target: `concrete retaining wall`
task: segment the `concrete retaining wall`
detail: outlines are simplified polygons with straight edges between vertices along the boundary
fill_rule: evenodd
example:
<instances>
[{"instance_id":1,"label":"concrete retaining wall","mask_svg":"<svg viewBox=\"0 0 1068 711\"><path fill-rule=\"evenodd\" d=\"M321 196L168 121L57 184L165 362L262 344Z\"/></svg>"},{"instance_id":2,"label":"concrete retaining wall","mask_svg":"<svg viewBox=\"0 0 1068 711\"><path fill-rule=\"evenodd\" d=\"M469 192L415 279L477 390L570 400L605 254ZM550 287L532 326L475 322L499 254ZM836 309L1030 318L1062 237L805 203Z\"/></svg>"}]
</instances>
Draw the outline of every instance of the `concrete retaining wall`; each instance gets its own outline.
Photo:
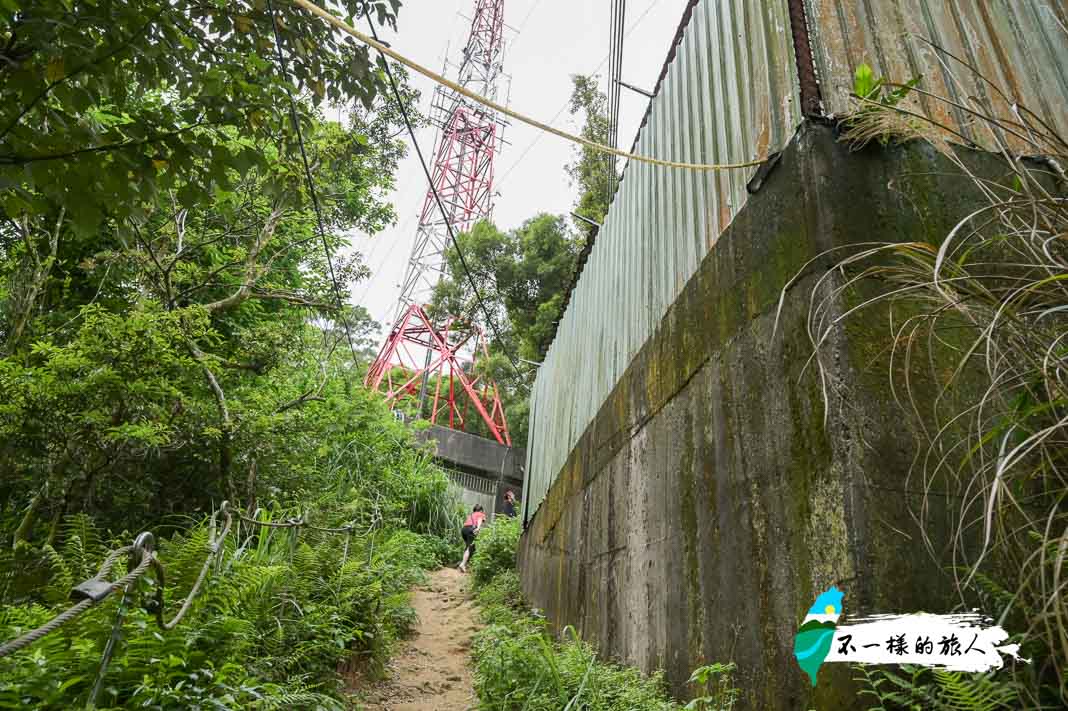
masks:
<instances>
[{"instance_id":1,"label":"concrete retaining wall","mask_svg":"<svg viewBox=\"0 0 1068 711\"><path fill-rule=\"evenodd\" d=\"M831 248L878 240L939 240L977 201L973 186L925 143L850 154L827 126L805 125L784 152L781 162L711 250L584 433L528 527L521 544L520 567L525 594L558 628L570 623L609 656L649 671L663 667L674 692L685 697L688 672L702 663L734 660L747 709L859 708L845 665L824 668L814 692L792 658L793 634L816 595L835 582L844 589L847 614L949 609L948 581L923 550L908 508L919 503L918 486L907 483L917 428L894 403L888 385L890 330L886 306L853 318L824 347L829 405L826 412L816 370L802 371L813 350L806 327L811 289L832 262L824 257L790 290L773 335L780 290L809 260ZM911 375L919 398L936 391L925 364ZM938 541L945 501L933 497L928 527ZM997 169L989 156L968 153L966 159L988 173ZM834 302L829 319L865 295L849 292L847 303Z\"/></svg>"}]
</instances>

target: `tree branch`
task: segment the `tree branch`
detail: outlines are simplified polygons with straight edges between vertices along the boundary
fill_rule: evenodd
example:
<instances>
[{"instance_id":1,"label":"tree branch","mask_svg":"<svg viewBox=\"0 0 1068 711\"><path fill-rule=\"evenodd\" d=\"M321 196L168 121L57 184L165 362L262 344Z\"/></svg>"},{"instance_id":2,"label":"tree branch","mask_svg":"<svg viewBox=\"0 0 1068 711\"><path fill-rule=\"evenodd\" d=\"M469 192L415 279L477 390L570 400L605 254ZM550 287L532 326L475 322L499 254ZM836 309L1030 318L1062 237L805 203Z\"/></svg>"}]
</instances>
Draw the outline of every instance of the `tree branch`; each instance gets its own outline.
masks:
<instances>
[{"instance_id":1,"label":"tree branch","mask_svg":"<svg viewBox=\"0 0 1068 711\"><path fill-rule=\"evenodd\" d=\"M22 110L0 134L0 139L4 138L21 120L29 112L57 86L78 75L87 69L114 56L127 47L140 36L160 18L168 5L164 4L159 11L152 17L138 30L123 40L112 50L81 65L72 72L50 83L32 100Z\"/></svg>"},{"instance_id":2,"label":"tree branch","mask_svg":"<svg viewBox=\"0 0 1068 711\"><path fill-rule=\"evenodd\" d=\"M325 402L325 398L312 393L315 391L308 391L300 396L282 405L276 409L275 413L279 414L295 407L311 401Z\"/></svg>"},{"instance_id":3,"label":"tree branch","mask_svg":"<svg viewBox=\"0 0 1068 711\"><path fill-rule=\"evenodd\" d=\"M230 465L232 457L230 447L232 440L233 425L228 408L225 393L214 374L206 362L205 354L190 340L188 346L193 357L201 366L216 401L220 416L222 434L219 453L219 479L226 484L228 493L233 498L235 491L230 475Z\"/></svg>"},{"instance_id":4,"label":"tree branch","mask_svg":"<svg viewBox=\"0 0 1068 711\"><path fill-rule=\"evenodd\" d=\"M11 300L20 302L18 312L13 315L13 326L9 332L5 351L10 354L16 348L31 317L38 295L48 278L57 254L59 237L65 213L65 207L60 209L53 232L48 234L49 254L42 260L31 238L28 218L24 218L24 224L20 225L23 239L29 255L33 262L33 268L20 296Z\"/></svg>"},{"instance_id":5,"label":"tree branch","mask_svg":"<svg viewBox=\"0 0 1068 711\"><path fill-rule=\"evenodd\" d=\"M250 297L253 286L260 275L260 269L256 261L262 251L273 235L283 212L282 208L276 204L260 232L246 260L246 273L242 285L230 296L204 306L211 313L228 309L238 305Z\"/></svg>"},{"instance_id":6,"label":"tree branch","mask_svg":"<svg viewBox=\"0 0 1068 711\"><path fill-rule=\"evenodd\" d=\"M22 165L30 163L65 159L84 154L114 150L120 150L155 143L170 137L176 136L200 126L213 125L217 123L213 121L201 121L173 131L154 135L138 141L125 141L69 151L63 153L37 156L0 155L0 164L13 165Z\"/></svg>"},{"instance_id":7,"label":"tree branch","mask_svg":"<svg viewBox=\"0 0 1068 711\"><path fill-rule=\"evenodd\" d=\"M327 303L310 300L298 294L286 292L253 290L249 297L250 298L265 300L280 300L288 303L320 309L321 310L332 311L336 309L336 305L332 303Z\"/></svg>"}]
</instances>

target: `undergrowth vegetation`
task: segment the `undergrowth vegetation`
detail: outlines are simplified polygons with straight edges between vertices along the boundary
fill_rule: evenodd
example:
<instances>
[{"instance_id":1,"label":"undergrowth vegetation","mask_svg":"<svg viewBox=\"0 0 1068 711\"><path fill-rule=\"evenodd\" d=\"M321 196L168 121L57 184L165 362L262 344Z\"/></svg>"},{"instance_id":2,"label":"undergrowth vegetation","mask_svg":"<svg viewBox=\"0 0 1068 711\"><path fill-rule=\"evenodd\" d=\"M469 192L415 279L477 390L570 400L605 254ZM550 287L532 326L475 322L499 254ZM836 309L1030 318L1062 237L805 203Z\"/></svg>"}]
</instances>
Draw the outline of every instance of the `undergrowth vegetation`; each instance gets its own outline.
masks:
<instances>
[{"instance_id":1,"label":"undergrowth vegetation","mask_svg":"<svg viewBox=\"0 0 1068 711\"><path fill-rule=\"evenodd\" d=\"M302 529L277 529L236 522L188 616L174 630L160 631L147 607L160 577L149 574L131 593L113 658L101 677L101 660L122 605L118 594L27 649L0 660L0 707L69 708L83 706L99 681L96 708L345 708L340 670L375 677L397 639L404 636L415 622L407 591L424 573L455 555L456 534L424 517L405 519L402 512L420 511L411 503L362 500L370 512L362 512L356 488L349 488L330 505L301 513L323 526L340 525L369 513L370 524L353 536ZM64 607L71 587L94 574L106 551L128 543L128 535L106 536L84 515L70 516L57 534L57 546L19 547L18 560L4 570L5 605L0 610L0 639L12 638L51 619ZM158 553L166 569L165 616L171 618L188 593L208 551L209 531L205 523L175 533L161 542ZM258 520L276 522L292 519L298 512L281 509L258 514ZM34 593L20 595L20 570L35 578ZM429 470L421 475L442 485L437 491L445 497L444 475ZM450 501L443 497L437 505L448 508ZM380 511L394 511L387 522Z\"/></svg>"},{"instance_id":2,"label":"undergrowth vegetation","mask_svg":"<svg viewBox=\"0 0 1068 711\"><path fill-rule=\"evenodd\" d=\"M573 627L566 627L560 639L555 639L545 618L524 604L515 565L515 554L520 532L519 520L500 517L479 536L477 552L472 559L473 578L481 619L487 626L477 635L473 649L475 664L475 686L479 699L479 708L488 711L549 711L585 709L591 711L680 711L683 707L669 698L661 672L645 677L636 669L615 664L600 658L595 648L581 639ZM715 665L692 677L697 698L684 708L700 711L730 711L736 694L730 684L731 665Z\"/></svg>"},{"instance_id":3,"label":"undergrowth vegetation","mask_svg":"<svg viewBox=\"0 0 1068 711\"><path fill-rule=\"evenodd\" d=\"M972 185L981 202L971 214L959 215L952 231L929 242L872 245L842 260L817 281L810 320L816 350L862 307L839 313L836 304L859 288L877 290L862 306L888 308L893 319L893 362L891 387L898 402L921 428L914 466L905 483L948 502L949 537L936 536L928 524L941 514L925 495L914 513L918 537L954 582L961 609L980 608L1008 630L1030 664L1016 663L994 675L957 674L941 671L865 672L864 680L879 709L1064 708L1068 703L1068 506L1068 191L1068 142L1052 126L964 60L935 47L945 70L958 82L982 85L984 94L955 100L926 91L920 81L896 84L857 70L857 111L846 121L844 138L859 149L872 140L885 144L920 139L930 141ZM968 127L943 125L897 105L908 92L917 92L923 100L966 112ZM954 143L972 143L963 130L1001 159L1000 175L979 175ZM919 396L913 386L926 376L938 390L930 396Z\"/></svg>"},{"instance_id":4,"label":"undergrowth vegetation","mask_svg":"<svg viewBox=\"0 0 1068 711\"><path fill-rule=\"evenodd\" d=\"M497 516L493 523L481 531L478 536L476 546L477 553L471 560L470 565L476 585L487 585L500 574L516 570L516 556L521 530L518 518Z\"/></svg>"},{"instance_id":5,"label":"undergrowth vegetation","mask_svg":"<svg viewBox=\"0 0 1068 711\"><path fill-rule=\"evenodd\" d=\"M91 581L108 552L129 545L140 532L154 534L163 571L149 566L140 579L27 647L0 652L0 708L342 708L345 703L340 672L374 674L413 621L406 590L427 569L458 556L457 506L446 477L361 381L374 324L365 310L344 302L368 270L346 235L374 235L396 221L388 196L405 147L398 134L416 97L400 67L388 94L383 62L290 3L98 2L91 0L11 0L0 4L0 78L7 92L0 108L0 477L0 640L4 644L69 608L72 589ZM396 28L398 0L338 0L334 8ZM221 542L208 520L228 500L234 523ZM188 611L173 629L160 629L150 608L162 587L164 620ZM306 521L309 527L271 528L237 520L237 513L264 522ZM96 591L124 574L125 553Z\"/></svg>"}]
</instances>

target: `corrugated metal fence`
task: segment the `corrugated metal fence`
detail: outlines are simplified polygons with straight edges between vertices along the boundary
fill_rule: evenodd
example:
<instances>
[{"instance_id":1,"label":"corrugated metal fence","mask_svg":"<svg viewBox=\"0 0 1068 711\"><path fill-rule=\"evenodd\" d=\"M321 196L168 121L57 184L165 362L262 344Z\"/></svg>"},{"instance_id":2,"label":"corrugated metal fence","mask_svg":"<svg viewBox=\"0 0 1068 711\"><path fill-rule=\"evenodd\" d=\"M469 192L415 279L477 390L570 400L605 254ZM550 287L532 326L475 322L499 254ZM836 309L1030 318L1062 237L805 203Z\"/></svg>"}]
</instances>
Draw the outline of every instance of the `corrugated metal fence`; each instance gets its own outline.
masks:
<instances>
[{"instance_id":1,"label":"corrugated metal fence","mask_svg":"<svg viewBox=\"0 0 1068 711\"><path fill-rule=\"evenodd\" d=\"M828 112L842 114L848 110L854 70L861 62L872 66L876 74L900 82L922 75L921 88L949 102L921 95L909 100L915 110L961 133L978 144L992 147L988 128L967 112L968 97L975 97L992 106L999 117L1013 118L1012 102L1017 102L1050 121L1062 136L1068 136L1068 6L1061 0L805 0L815 62L820 76L823 101ZM1028 145L1009 139L1016 149L1028 153Z\"/></svg>"},{"instance_id":2,"label":"corrugated metal fence","mask_svg":"<svg viewBox=\"0 0 1068 711\"><path fill-rule=\"evenodd\" d=\"M629 363L719 235L745 201L747 174L738 172L702 174L632 163L627 170L534 385L526 481L527 516L534 512L574 445ZM800 119L798 92L786 2L697 2L637 141L637 153L693 162L734 162L756 158L786 142Z\"/></svg>"},{"instance_id":3,"label":"corrugated metal fence","mask_svg":"<svg viewBox=\"0 0 1068 711\"><path fill-rule=\"evenodd\" d=\"M713 244L746 201L746 171L708 174L662 169L636 163L629 165L533 387L528 444L525 517L533 515L576 443L629 364ZM877 75L904 82L923 73L925 89L948 98L992 95L990 86L916 38L925 38L978 68L990 80L1003 86L1011 99L1030 102L1068 136L1068 25L1061 0L805 0L805 10L825 109L832 114L846 112L854 68L863 61L873 66ZM700 0L695 6L640 132L636 147L637 153L692 162L733 162L756 158L785 146L802 117L788 4L802 0ZM919 97L917 110L958 128L981 144L987 143L972 127L966 110ZM1011 103L999 98L1007 116Z\"/></svg>"}]
</instances>

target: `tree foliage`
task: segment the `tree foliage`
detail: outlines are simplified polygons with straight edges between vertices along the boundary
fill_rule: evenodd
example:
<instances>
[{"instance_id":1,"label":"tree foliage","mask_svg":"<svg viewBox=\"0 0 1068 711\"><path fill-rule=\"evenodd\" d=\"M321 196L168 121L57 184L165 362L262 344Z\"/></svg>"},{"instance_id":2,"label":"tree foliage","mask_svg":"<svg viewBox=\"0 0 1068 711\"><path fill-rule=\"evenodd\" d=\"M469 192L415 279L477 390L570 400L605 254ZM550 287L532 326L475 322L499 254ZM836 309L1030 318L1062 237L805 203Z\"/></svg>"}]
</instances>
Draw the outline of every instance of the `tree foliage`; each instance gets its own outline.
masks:
<instances>
[{"instance_id":1,"label":"tree foliage","mask_svg":"<svg viewBox=\"0 0 1068 711\"><path fill-rule=\"evenodd\" d=\"M275 66L272 22L264 1L222 2L191 0L122 3L87 0L6 1L0 4L0 75L5 87L5 100L0 108L0 180L4 182L3 209L8 218L41 217L42 225L53 226L55 213L66 207L70 230L89 236L108 223L129 231L144 219L144 208L173 191L180 206L191 206L213 198L216 187L228 188L236 175L265 162L255 142L285 140L287 152L294 144L293 132L281 130L288 119L287 82ZM385 82L365 47L323 30L321 24L287 3L276 4L280 38L295 89L308 99L304 113L325 101L340 105L356 99L369 109ZM383 21L394 22L394 3L371 2ZM363 2L348 0L342 3L350 13L362 10ZM234 131L249 141L235 144Z\"/></svg>"},{"instance_id":2,"label":"tree foliage","mask_svg":"<svg viewBox=\"0 0 1068 711\"><path fill-rule=\"evenodd\" d=\"M137 603L130 608L96 707L201 708L343 708L338 664L380 669L391 642L413 622L404 592L424 568L457 555L456 506L446 478L376 397L358 383L373 324L364 309L337 304L367 272L359 254L346 249L350 231L377 232L396 219L387 198L400 157L401 105L384 92L384 68L363 49L284 0L273 2L286 72L279 65L268 2L53 0L0 0L0 76L7 100L0 106L0 535L0 640L14 637L66 608L71 587L92 576L107 550L129 544L136 530L156 533L167 580L152 571L130 594L138 604L163 585L169 618L189 593L208 551L204 515L225 498L246 514L281 517L304 515L323 527L355 526L352 537L235 527L185 620L172 631L158 631ZM64 709L86 704L117 612L118 595L47 638L0 661L0 705ZM346 1L333 5L392 24L398 3ZM291 116L291 93L322 215L321 234ZM404 72L397 67L402 103L415 102Z\"/></svg>"},{"instance_id":3,"label":"tree foliage","mask_svg":"<svg viewBox=\"0 0 1068 711\"><path fill-rule=\"evenodd\" d=\"M87 510L109 525L135 525L170 512L202 507L212 497L253 498L293 473L265 452L306 453L289 438L309 434L306 412L357 399L344 384L356 365L343 355L342 322L350 324L357 348L363 346L372 324L362 308L340 314L290 116L289 92L293 93L326 231L341 296L367 272L357 253L343 253L347 231L376 232L396 219L386 199L404 145L397 140L401 108L382 93L384 73L363 47L324 30L321 22L286 3L274 3L287 73L277 63L272 19L265 2L9 2L0 5L0 71L11 91L0 111L0 315L0 503L27 511L13 532L19 540L33 537L35 521ZM379 22L392 23L397 3L347 3L348 12L374 11ZM416 98L399 70L405 102Z\"/></svg>"},{"instance_id":4,"label":"tree foliage","mask_svg":"<svg viewBox=\"0 0 1068 711\"><path fill-rule=\"evenodd\" d=\"M615 158L584 146L576 149L576 160L567 166L567 172L578 192L578 198L574 212L579 215L599 224L603 223L618 181ZM600 144L607 144L609 140L609 121L607 109L607 96L598 88L598 76L572 75L573 89L568 110L574 116L579 115L583 117L582 137ZM589 231L589 224L576 220L577 225L585 231Z\"/></svg>"}]
</instances>

